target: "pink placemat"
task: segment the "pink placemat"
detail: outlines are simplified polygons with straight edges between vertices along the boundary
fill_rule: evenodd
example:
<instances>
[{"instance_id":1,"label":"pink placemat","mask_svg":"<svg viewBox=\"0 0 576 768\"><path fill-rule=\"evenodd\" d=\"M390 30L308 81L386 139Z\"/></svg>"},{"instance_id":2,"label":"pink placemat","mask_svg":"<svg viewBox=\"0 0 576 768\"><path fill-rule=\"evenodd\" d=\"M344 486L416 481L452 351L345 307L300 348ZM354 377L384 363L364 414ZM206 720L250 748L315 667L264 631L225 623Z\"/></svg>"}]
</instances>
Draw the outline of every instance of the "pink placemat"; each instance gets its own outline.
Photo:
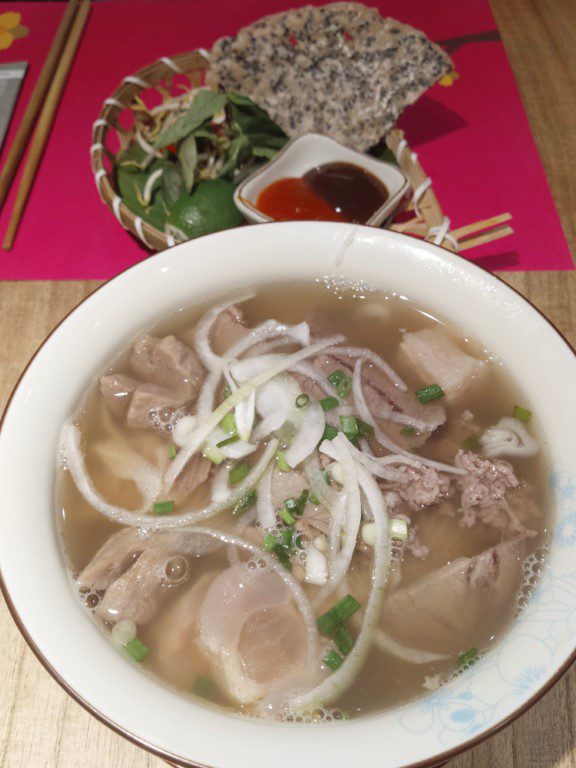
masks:
<instances>
[{"instance_id":1,"label":"pink placemat","mask_svg":"<svg viewBox=\"0 0 576 768\"><path fill-rule=\"evenodd\" d=\"M468 251L465 256L490 269L535 270L574 268L516 85L487 0L442 0L441 11L436 0L379 0L381 12L422 29L435 41L442 41L450 49L460 78L449 87L435 86L400 120L408 141L431 177L443 210L451 218L453 228L505 212L511 212L515 234L503 240ZM95 3L66 88L15 246L9 253L0 252L0 279L106 279L149 255L119 224L101 202L95 188L89 161L91 128L103 102L125 77L158 58L199 47L209 48L217 37L231 33L264 14L303 4L302 0L220 0L216 4L206 0ZM3 3L3 11L18 11L30 32L0 53L0 63L26 59L31 64L2 154L11 141L65 7L62 3ZM5 230L14 195L14 188L0 217L0 233Z\"/></svg>"}]
</instances>

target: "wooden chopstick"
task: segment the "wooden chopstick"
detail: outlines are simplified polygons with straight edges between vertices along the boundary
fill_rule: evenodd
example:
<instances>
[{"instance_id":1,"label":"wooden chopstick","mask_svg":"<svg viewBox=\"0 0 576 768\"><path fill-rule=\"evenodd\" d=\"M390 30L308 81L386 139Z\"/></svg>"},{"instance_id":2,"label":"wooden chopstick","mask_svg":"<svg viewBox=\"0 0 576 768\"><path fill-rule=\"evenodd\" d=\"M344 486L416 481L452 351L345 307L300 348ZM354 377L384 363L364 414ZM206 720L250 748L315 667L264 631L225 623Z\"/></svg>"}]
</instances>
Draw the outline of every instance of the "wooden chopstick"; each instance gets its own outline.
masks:
<instances>
[{"instance_id":1,"label":"wooden chopstick","mask_svg":"<svg viewBox=\"0 0 576 768\"><path fill-rule=\"evenodd\" d=\"M462 240L459 240L459 250L462 251L484 244L488 243L507 236L513 234L514 230L510 226L504 225L490 230L477 236Z\"/></svg>"},{"instance_id":2,"label":"wooden chopstick","mask_svg":"<svg viewBox=\"0 0 576 768\"><path fill-rule=\"evenodd\" d=\"M90 11L90 0L82 0L53 79L47 94L34 134L16 197L14 206L3 245L4 250L8 250L12 247L18 227L22 217L49 133L56 114L62 91L74 59L75 54Z\"/></svg>"},{"instance_id":3,"label":"wooden chopstick","mask_svg":"<svg viewBox=\"0 0 576 768\"><path fill-rule=\"evenodd\" d=\"M471 235L487 230L512 219L512 215L509 213L505 213L500 215L464 226L452 231L451 234L459 240Z\"/></svg>"},{"instance_id":4,"label":"wooden chopstick","mask_svg":"<svg viewBox=\"0 0 576 768\"><path fill-rule=\"evenodd\" d=\"M67 6L36 84L27 106L15 137L8 152L4 165L0 173L0 209L4 203L19 164L23 156L28 139L52 78L78 7L78 0L69 0Z\"/></svg>"}]
</instances>

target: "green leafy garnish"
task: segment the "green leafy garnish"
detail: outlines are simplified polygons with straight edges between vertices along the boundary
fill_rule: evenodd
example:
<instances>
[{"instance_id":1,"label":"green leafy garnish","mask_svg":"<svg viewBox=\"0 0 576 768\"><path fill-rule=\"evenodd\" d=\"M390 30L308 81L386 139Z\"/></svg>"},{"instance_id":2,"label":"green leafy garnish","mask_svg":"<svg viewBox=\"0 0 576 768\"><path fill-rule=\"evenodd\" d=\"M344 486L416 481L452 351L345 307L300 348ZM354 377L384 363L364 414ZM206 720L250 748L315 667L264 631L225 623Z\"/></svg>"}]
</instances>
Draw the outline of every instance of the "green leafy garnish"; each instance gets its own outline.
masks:
<instances>
[{"instance_id":1,"label":"green leafy garnish","mask_svg":"<svg viewBox=\"0 0 576 768\"><path fill-rule=\"evenodd\" d=\"M353 647L354 643L353 637L347 628L343 624L336 632L334 636L334 642L339 650L343 655L347 655Z\"/></svg>"},{"instance_id":2,"label":"green leafy garnish","mask_svg":"<svg viewBox=\"0 0 576 768\"><path fill-rule=\"evenodd\" d=\"M433 384L426 387L416 391L416 395L421 403L426 403L433 400L445 396L444 390L437 384Z\"/></svg>"},{"instance_id":3,"label":"green leafy garnish","mask_svg":"<svg viewBox=\"0 0 576 768\"><path fill-rule=\"evenodd\" d=\"M333 637L342 626L356 611L360 609L360 604L352 595L348 594L328 611L317 619L317 624L319 632L323 635L329 637Z\"/></svg>"},{"instance_id":4,"label":"green leafy garnish","mask_svg":"<svg viewBox=\"0 0 576 768\"><path fill-rule=\"evenodd\" d=\"M178 151L178 157L186 191L190 193L194 187L195 172L198 159L198 154L196 140L193 135L188 135L182 142Z\"/></svg>"},{"instance_id":5,"label":"green leafy garnish","mask_svg":"<svg viewBox=\"0 0 576 768\"><path fill-rule=\"evenodd\" d=\"M174 445L169 445L168 444L167 449L168 458L172 460L176 457L177 451L176 446Z\"/></svg>"},{"instance_id":6,"label":"green leafy garnish","mask_svg":"<svg viewBox=\"0 0 576 768\"><path fill-rule=\"evenodd\" d=\"M194 129L199 127L206 120L211 118L226 106L226 96L216 91L202 90L196 94L186 114L164 130L154 142L154 148L159 149L178 142L190 134Z\"/></svg>"},{"instance_id":7,"label":"green leafy garnish","mask_svg":"<svg viewBox=\"0 0 576 768\"><path fill-rule=\"evenodd\" d=\"M153 507L153 514L158 515L163 515L170 514L174 509L174 500L167 500L165 501L154 502Z\"/></svg>"},{"instance_id":8,"label":"green leafy garnish","mask_svg":"<svg viewBox=\"0 0 576 768\"><path fill-rule=\"evenodd\" d=\"M242 480L248 475L249 471L249 467L247 462L243 461L238 464L229 471L229 484L234 485L238 483Z\"/></svg>"},{"instance_id":9,"label":"green leafy garnish","mask_svg":"<svg viewBox=\"0 0 576 768\"><path fill-rule=\"evenodd\" d=\"M336 437L338 433L338 429L336 427L326 424L322 437L322 440L332 440Z\"/></svg>"},{"instance_id":10,"label":"green leafy garnish","mask_svg":"<svg viewBox=\"0 0 576 768\"><path fill-rule=\"evenodd\" d=\"M331 395L320 400L320 404L324 411L329 411L339 406L339 400Z\"/></svg>"},{"instance_id":11,"label":"green leafy garnish","mask_svg":"<svg viewBox=\"0 0 576 768\"><path fill-rule=\"evenodd\" d=\"M400 434L406 436L412 436L416 434L416 429L408 426L409 427L405 427L400 430Z\"/></svg>"},{"instance_id":12,"label":"green leafy garnish","mask_svg":"<svg viewBox=\"0 0 576 768\"><path fill-rule=\"evenodd\" d=\"M477 648L471 648L460 655L458 659L458 667L461 669L467 669L479 660L479 652Z\"/></svg>"},{"instance_id":13,"label":"green leafy garnish","mask_svg":"<svg viewBox=\"0 0 576 768\"><path fill-rule=\"evenodd\" d=\"M284 504L284 508L292 514L299 516L303 514L309 495L309 489L304 489L298 498L292 497L285 499Z\"/></svg>"},{"instance_id":14,"label":"green leafy garnish","mask_svg":"<svg viewBox=\"0 0 576 768\"><path fill-rule=\"evenodd\" d=\"M298 535L293 525L280 531L277 535L270 533L265 536L262 547L263 550L273 552L284 567L291 571L291 558L295 552L299 549Z\"/></svg>"},{"instance_id":15,"label":"green leafy garnish","mask_svg":"<svg viewBox=\"0 0 576 768\"><path fill-rule=\"evenodd\" d=\"M251 507L256 503L257 494L255 489L249 489L246 493L240 500L232 510L232 513L235 517Z\"/></svg>"},{"instance_id":16,"label":"green leafy garnish","mask_svg":"<svg viewBox=\"0 0 576 768\"><path fill-rule=\"evenodd\" d=\"M139 663L144 660L149 653L149 650L143 642L136 637L136 638L123 645L124 649L132 659Z\"/></svg>"},{"instance_id":17,"label":"green leafy garnish","mask_svg":"<svg viewBox=\"0 0 576 768\"><path fill-rule=\"evenodd\" d=\"M531 411L515 404L513 411L513 417L523 422L527 422L531 419L532 413Z\"/></svg>"},{"instance_id":18,"label":"green leafy garnish","mask_svg":"<svg viewBox=\"0 0 576 768\"><path fill-rule=\"evenodd\" d=\"M352 388L352 378L346 374L341 370L336 370L330 374L327 378L330 384L335 388L337 393L340 398L346 398Z\"/></svg>"},{"instance_id":19,"label":"green leafy garnish","mask_svg":"<svg viewBox=\"0 0 576 768\"><path fill-rule=\"evenodd\" d=\"M335 650L331 649L328 650L323 659L323 662L326 667L332 671L336 671L342 664L343 660Z\"/></svg>"},{"instance_id":20,"label":"green leafy garnish","mask_svg":"<svg viewBox=\"0 0 576 768\"><path fill-rule=\"evenodd\" d=\"M291 468L286 461L285 456L283 451L277 451L276 458L276 462L279 470L285 472L291 471Z\"/></svg>"}]
</instances>

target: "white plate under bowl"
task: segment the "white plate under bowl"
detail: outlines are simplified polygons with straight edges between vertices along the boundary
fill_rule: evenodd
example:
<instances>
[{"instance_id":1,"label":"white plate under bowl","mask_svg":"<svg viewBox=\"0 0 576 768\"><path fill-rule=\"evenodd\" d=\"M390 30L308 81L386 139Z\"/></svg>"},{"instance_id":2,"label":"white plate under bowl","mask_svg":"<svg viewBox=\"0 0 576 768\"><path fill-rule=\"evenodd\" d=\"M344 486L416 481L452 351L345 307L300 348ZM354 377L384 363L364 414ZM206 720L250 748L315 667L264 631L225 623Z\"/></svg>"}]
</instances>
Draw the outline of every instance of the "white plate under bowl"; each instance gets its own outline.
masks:
<instances>
[{"instance_id":1,"label":"white plate under bowl","mask_svg":"<svg viewBox=\"0 0 576 768\"><path fill-rule=\"evenodd\" d=\"M397 166L345 147L332 139L319 134L310 133L291 140L273 159L259 169L236 188L234 196L234 202L242 214L253 223L272 222L271 218L259 210L256 205L260 192L276 181L290 177L301 177L310 170L322 164L334 162L344 162L354 164L369 172L385 185L389 195L384 204L377 209L365 223L370 226L380 226L397 207L408 188L409 182Z\"/></svg>"},{"instance_id":2,"label":"white plate under bowl","mask_svg":"<svg viewBox=\"0 0 576 768\"><path fill-rule=\"evenodd\" d=\"M527 302L493 275L438 247L388 231L347 224L292 222L231 230L188 242L139 263L99 289L68 316L45 342L22 377L7 409L0 434L0 565L4 594L23 634L44 665L75 698L118 732L176 764L224 768L251 768L272 762L276 768L350 767L359 763L387 768L438 763L478 741L524 710L549 688L574 658L576 629L576 409L570 406L576 387L576 357L557 331ZM64 567L55 523L54 492L59 430L99 371L136 333L179 308L244 285L292 280L320 280L329 276L391 290L444 317L492 350L521 384L534 413L532 424L544 437L553 470L550 474L555 521L549 565L530 603L497 646L454 682L403 707L349 721L318 725L286 725L236 716L181 698L118 653L79 604Z\"/></svg>"}]
</instances>

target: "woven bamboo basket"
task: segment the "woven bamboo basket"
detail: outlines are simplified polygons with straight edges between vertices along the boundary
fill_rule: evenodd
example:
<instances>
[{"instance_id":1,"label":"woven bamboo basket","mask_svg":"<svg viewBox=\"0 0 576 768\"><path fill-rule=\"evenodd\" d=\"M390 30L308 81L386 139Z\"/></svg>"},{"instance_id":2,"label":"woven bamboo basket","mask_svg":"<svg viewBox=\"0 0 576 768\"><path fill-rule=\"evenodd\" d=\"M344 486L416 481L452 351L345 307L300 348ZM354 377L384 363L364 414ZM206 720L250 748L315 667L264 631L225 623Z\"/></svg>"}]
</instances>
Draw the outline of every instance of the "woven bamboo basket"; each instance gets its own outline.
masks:
<instances>
[{"instance_id":1,"label":"woven bamboo basket","mask_svg":"<svg viewBox=\"0 0 576 768\"><path fill-rule=\"evenodd\" d=\"M117 156L129 146L134 136L134 127L121 124L120 118L141 94L155 90L164 101L174 96L175 79L184 78L188 86L201 86L206 71L208 55L206 51L199 50L177 55L171 58L164 57L133 75L125 78L111 97L105 100L98 119L94 122L91 151L91 162L96 185L101 198L124 228L130 232L152 251L161 251L175 244L174 238L155 228L133 213L124 203L118 193L115 180L115 165ZM443 211L433 190L431 180L425 172L416 154L410 150L402 131L394 128L386 138L387 144L410 183L411 191L401 208L402 214L401 221L389 220L386 226L394 230L433 242L456 253L506 236L514 232L509 224L512 215L506 213L450 231L450 221Z\"/></svg>"}]
</instances>

